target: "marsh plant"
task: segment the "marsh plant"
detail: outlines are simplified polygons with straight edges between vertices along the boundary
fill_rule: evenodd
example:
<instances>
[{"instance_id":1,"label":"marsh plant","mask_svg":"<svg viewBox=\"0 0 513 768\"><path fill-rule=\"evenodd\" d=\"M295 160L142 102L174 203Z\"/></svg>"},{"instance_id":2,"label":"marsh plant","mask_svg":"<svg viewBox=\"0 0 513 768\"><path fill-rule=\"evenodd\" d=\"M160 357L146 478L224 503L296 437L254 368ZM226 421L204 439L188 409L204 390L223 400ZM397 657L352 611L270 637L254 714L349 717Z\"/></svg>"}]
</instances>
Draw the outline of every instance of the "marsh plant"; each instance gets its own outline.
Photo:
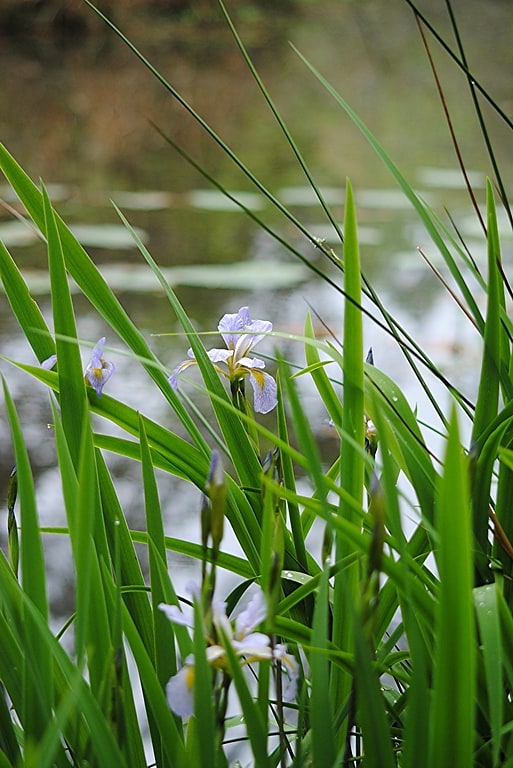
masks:
<instances>
[{"instance_id":1,"label":"marsh plant","mask_svg":"<svg viewBox=\"0 0 513 768\"><path fill-rule=\"evenodd\" d=\"M310 314L294 343L304 351L300 368L285 359L278 315L261 320L257 299L252 307L230 307L207 328L196 329L157 265L124 215L118 211L181 326L187 359L165 366L51 203L45 185L36 186L4 147L0 148L0 168L24 207L24 214L46 241L53 316L51 329L7 248L0 244L0 273L8 302L34 355L33 364L9 361L47 389L67 526L41 530L31 464L7 374L2 386L16 464L7 489L8 552L0 556L0 766L217 767L240 764L259 766L402 768L513 766L513 451L512 323L505 302L511 291L501 257L495 199L510 210L496 163L486 193L487 271L483 274L459 237L420 199L379 143L337 91L305 60L305 67L362 132L414 208L448 269L451 293L481 337L481 369L475 402L464 397L390 314L361 270L356 212L351 184L347 181L343 228L336 222L294 140L259 77L223 5L219 6L240 50L341 243L334 250L315 238L264 186L127 39L130 48L281 213L298 227L322 260L308 258L240 203L241 209L332 286L340 297L340 324L332 336L317 339ZM62 643L50 620L43 532L69 539L74 567L73 649ZM420 424L414 407L365 347L362 328L364 313L394 339L434 407L434 424ZM165 427L108 393L117 374L110 359L122 352L146 372L148 393L159 390L177 427ZM196 521L197 544L166 536L156 473L182 478L197 490L187 514ZM140 465L146 524L144 530L130 530L106 460L111 453ZM324 463L297 385L306 377L312 382L340 448L333 463ZM84 372L78 336L69 276L102 319L105 330ZM195 558L201 578L179 595L167 565L169 553ZM479 92L510 129L510 122L479 84L460 47L451 56L467 78L471 96ZM443 383L450 405L446 414L431 391L427 374ZM424 16L416 14L423 37L448 46ZM208 349L201 332L215 332L216 324L224 345ZM230 571L238 586L223 595L219 571ZM484 315L469 285L472 278L487 299ZM239 556L225 548L228 527L240 546ZM322 531L322 546L309 546L312 528ZM462 444L462 425L472 424L470 441ZM220 190L223 186L177 147ZM113 429L96 431L97 415ZM140 562L141 545L147 553L147 570ZM257 342L266 360L252 357ZM429 439L436 430L436 456ZM208 400L208 416L199 407Z\"/></svg>"}]
</instances>

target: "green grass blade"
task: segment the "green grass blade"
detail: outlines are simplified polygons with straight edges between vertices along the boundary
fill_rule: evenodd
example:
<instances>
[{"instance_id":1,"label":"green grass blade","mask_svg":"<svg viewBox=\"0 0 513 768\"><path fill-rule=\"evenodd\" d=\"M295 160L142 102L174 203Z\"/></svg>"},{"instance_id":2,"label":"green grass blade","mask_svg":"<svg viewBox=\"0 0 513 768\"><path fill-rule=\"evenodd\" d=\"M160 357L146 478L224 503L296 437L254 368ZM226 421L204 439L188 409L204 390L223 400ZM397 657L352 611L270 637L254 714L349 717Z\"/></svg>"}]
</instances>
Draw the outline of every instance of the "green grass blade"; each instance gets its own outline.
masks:
<instances>
[{"instance_id":1,"label":"green grass blade","mask_svg":"<svg viewBox=\"0 0 513 768\"><path fill-rule=\"evenodd\" d=\"M484 328L484 321L470 287L466 283L462 273L440 234L426 205L417 195L372 133L342 97L311 63L292 45L298 55L308 68L334 98L355 124L390 172L413 207L440 252L464 296L465 302L480 329Z\"/></svg>"},{"instance_id":2,"label":"green grass blade","mask_svg":"<svg viewBox=\"0 0 513 768\"><path fill-rule=\"evenodd\" d=\"M22 764L22 760L21 753L15 728L15 719L13 716L13 707L9 707L5 694L0 697L0 758L3 757L6 765L10 767ZM3 768L2 763L0 763L0 768Z\"/></svg>"},{"instance_id":3,"label":"green grass blade","mask_svg":"<svg viewBox=\"0 0 513 768\"><path fill-rule=\"evenodd\" d=\"M147 587L134 546L134 542L121 507L108 469L101 452L96 451L96 463L103 519L105 525L111 560L115 562L116 546L119 553L119 571L120 587L131 585L132 591L124 596L124 601L144 645L150 654L154 646L152 611L146 595L136 589L143 590Z\"/></svg>"},{"instance_id":4,"label":"green grass blade","mask_svg":"<svg viewBox=\"0 0 513 768\"><path fill-rule=\"evenodd\" d=\"M151 717L161 737L162 745L167 761L175 768L189 768L182 737L181 731L178 727L174 717L169 709L162 686L158 678L151 658L145 648L138 631L127 609L123 605L123 629L133 654L144 695L149 718Z\"/></svg>"},{"instance_id":5,"label":"green grass blade","mask_svg":"<svg viewBox=\"0 0 513 768\"><path fill-rule=\"evenodd\" d=\"M396 768L397 764L393 752L390 728L387 721L387 714L385 701L376 672L372 664L371 650L365 635L360 617L355 617L353 623L355 634L354 648L355 652L355 683L357 706L357 715L362 731L366 768Z\"/></svg>"},{"instance_id":6,"label":"green grass blade","mask_svg":"<svg viewBox=\"0 0 513 768\"><path fill-rule=\"evenodd\" d=\"M366 386L371 395L366 403L368 414L375 421L374 407L379 408L390 427L388 446L399 466L411 483L420 505L422 513L428 522L433 523L436 476L432 458L429 452L415 416L400 388L385 374L375 366L365 365Z\"/></svg>"},{"instance_id":7,"label":"green grass blade","mask_svg":"<svg viewBox=\"0 0 513 768\"><path fill-rule=\"evenodd\" d=\"M48 252L49 271L52 296L52 307L56 340L57 366L59 378L59 399L64 430L75 466L77 465L81 439L81 432L84 422L86 398L82 366L78 345L72 341L77 338L76 325L60 237L53 211L46 189L43 187L43 203Z\"/></svg>"},{"instance_id":8,"label":"green grass blade","mask_svg":"<svg viewBox=\"0 0 513 768\"><path fill-rule=\"evenodd\" d=\"M503 723L504 699L503 676L503 640L501 632L499 609L497 595L498 591L496 584L489 584L474 589L474 601L485 672L492 745L492 763L494 768L500 766L501 740L501 731Z\"/></svg>"},{"instance_id":9,"label":"green grass blade","mask_svg":"<svg viewBox=\"0 0 513 768\"><path fill-rule=\"evenodd\" d=\"M319 202L340 239L342 242L343 238L339 225L324 198L298 147L265 86L254 65L249 54L235 28L222 0L218 0L220 6L226 21L248 67L277 122L279 127L291 149L299 165L303 171L307 179L308 183L316 195Z\"/></svg>"},{"instance_id":10,"label":"green grass blade","mask_svg":"<svg viewBox=\"0 0 513 768\"><path fill-rule=\"evenodd\" d=\"M93 563L95 518L99 513L98 509L99 505L95 463L91 436L88 424L84 424L82 431L83 438L80 454L80 460L77 477L77 483L79 492L77 500L77 517L76 536L72 539L73 551L76 574L76 653L79 666L85 661L87 645L90 638L90 625L92 596L95 594L92 585L92 573Z\"/></svg>"},{"instance_id":11,"label":"green grass blade","mask_svg":"<svg viewBox=\"0 0 513 768\"><path fill-rule=\"evenodd\" d=\"M334 765L336 751L333 729L333 712L331 708L331 699L325 694L329 690L330 678L330 662L326 653L328 638L328 604L329 572L326 568L320 576L318 595L316 599L311 638L311 650L309 659L311 674L310 715L313 756L313 768L324 768Z\"/></svg>"},{"instance_id":12,"label":"green grass blade","mask_svg":"<svg viewBox=\"0 0 513 768\"><path fill-rule=\"evenodd\" d=\"M356 218L352 189L348 180L346 190L346 205L344 223L344 285L346 296L344 307L343 408L340 456L340 486L357 505L362 505L364 485L364 361L361 305L361 280ZM356 562L336 575L334 584L332 640L336 647L346 652L352 652L354 639L352 623L352 609L358 601L359 564ZM349 697L353 683L352 679L342 670L334 668L331 680L330 694L333 708L341 706ZM344 535L336 534L336 560L340 561L354 554L354 550ZM339 516L351 523L356 523L354 507L341 496L338 511ZM341 750L346 740L347 719L337 735L337 750Z\"/></svg>"},{"instance_id":13,"label":"green grass blade","mask_svg":"<svg viewBox=\"0 0 513 768\"><path fill-rule=\"evenodd\" d=\"M474 444L497 415L499 398L502 339L501 311L504 304L501 276L499 271L500 261L500 249L498 237L497 220L491 183L487 180L487 195L488 265L487 308L480 381L473 424L471 443ZM478 507L474 504L474 530L477 544L476 577L480 583L490 580L491 576L488 566L488 505Z\"/></svg>"},{"instance_id":14,"label":"green grass blade","mask_svg":"<svg viewBox=\"0 0 513 768\"><path fill-rule=\"evenodd\" d=\"M290 500L287 505L289 517L290 530L291 530L295 553L299 565L306 572L308 572L308 556L305 541L305 534L302 525L299 505ZM287 421L284 404L282 385L280 376L277 377L278 393L277 420L278 424L278 434L280 438L285 444L289 445L289 439ZM296 487L293 462L288 452L282 451L280 454L280 459L283 475L283 482L286 488L295 493Z\"/></svg>"},{"instance_id":15,"label":"green grass blade","mask_svg":"<svg viewBox=\"0 0 513 768\"><path fill-rule=\"evenodd\" d=\"M231 459L243 485L253 487L258 485L260 474L260 466L246 428L233 410L225 407L224 403L230 403L227 393L220 381L219 376L208 356L202 343L177 297L152 257L120 210L116 209L120 217L132 236L139 249L159 281L178 319L184 330L195 356L209 394L214 394L211 398L212 406L229 450Z\"/></svg>"},{"instance_id":16,"label":"green grass blade","mask_svg":"<svg viewBox=\"0 0 513 768\"><path fill-rule=\"evenodd\" d=\"M132 322L94 263L69 229L58 216L54 214L65 259L66 268L81 290L98 312L123 340L142 363L149 375L168 401L182 422L189 436L201 450L208 454L209 449L196 426L169 385L163 367L155 357L140 331ZM0 142L0 168L19 197L33 221L42 233L46 234L43 202L41 192Z\"/></svg>"},{"instance_id":17,"label":"green grass blade","mask_svg":"<svg viewBox=\"0 0 513 768\"><path fill-rule=\"evenodd\" d=\"M46 569L35 498L35 489L28 455L16 410L7 386L4 381L4 398L12 436L17 470L18 495L20 506L21 547L20 545L22 582L24 592L40 614L44 621L48 621L48 606L46 586ZM22 626L25 653L22 664L17 673L22 674L24 695L23 720L27 740L39 740L52 716L53 698L52 661L46 652L46 648L40 648L35 636L35 630L31 615L29 612L24 618Z\"/></svg>"},{"instance_id":18,"label":"green grass blade","mask_svg":"<svg viewBox=\"0 0 513 768\"><path fill-rule=\"evenodd\" d=\"M342 425L342 405L334 390L333 386L324 368L320 365L321 361L318 349L313 344L305 344L305 358L315 385L330 417L335 425ZM309 339L315 339L315 334L310 314L308 312L305 322L305 337Z\"/></svg>"},{"instance_id":19,"label":"green grass blade","mask_svg":"<svg viewBox=\"0 0 513 768\"><path fill-rule=\"evenodd\" d=\"M14 315L40 363L55 353L55 346L49 329L42 313L34 300L22 275L15 262L0 240L0 274L6 295Z\"/></svg>"},{"instance_id":20,"label":"green grass blade","mask_svg":"<svg viewBox=\"0 0 513 768\"><path fill-rule=\"evenodd\" d=\"M435 768L449 764L455 768L469 768L472 764L476 703L476 645L474 609L472 594L472 558L473 548L468 480L468 464L462 452L455 413L451 421L443 476L440 482L436 513L436 522L439 539L439 549L437 553L437 564L440 578L439 601L436 620L437 634L434 662L433 700L431 712L430 767Z\"/></svg>"},{"instance_id":21,"label":"green grass blade","mask_svg":"<svg viewBox=\"0 0 513 768\"><path fill-rule=\"evenodd\" d=\"M228 638L223 638L230 673L240 702L249 740L256 765L260 768L271 768L267 747L268 739L266 725L260 708L253 698L246 679L243 673L240 659L236 655Z\"/></svg>"},{"instance_id":22,"label":"green grass blade","mask_svg":"<svg viewBox=\"0 0 513 768\"><path fill-rule=\"evenodd\" d=\"M199 751L201 758L201 766L207 768L215 768L217 761L217 753L215 729L215 714L212 670L207 661L205 643L205 628L199 600L194 600L194 715L198 730L201 735L199 743Z\"/></svg>"},{"instance_id":23,"label":"green grass blade","mask_svg":"<svg viewBox=\"0 0 513 768\"><path fill-rule=\"evenodd\" d=\"M161 579L162 574L160 563L166 563L166 551L164 531L161 508L153 465L144 427L144 423L141 418L141 439L140 443L146 518L149 546L148 554L149 558L151 593L153 613L155 645L155 667L159 678L163 686L177 670L173 625L158 607L161 602L167 603L169 597L170 579L166 590ZM174 603L177 598L173 593Z\"/></svg>"},{"instance_id":24,"label":"green grass blade","mask_svg":"<svg viewBox=\"0 0 513 768\"><path fill-rule=\"evenodd\" d=\"M27 654L25 638L25 622L29 619L35 651L28 656L34 668L39 667L45 658L53 659L48 668L52 673L58 704L80 680L80 689L77 708L81 714L79 731L72 728L65 734L72 750L78 759L86 739L101 768L114 765L124 768L126 764L101 711L86 682L80 674L77 678L77 668L48 628L47 621L21 589L4 557L0 555L0 582L2 586L2 611L0 615L0 653L1 677L16 707L20 720L24 723L23 710L20 706L20 670L23 664L23 656ZM70 765L58 759L57 765ZM49 725L50 719L41 724ZM45 735L42 728L41 739Z\"/></svg>"}]
</instances>

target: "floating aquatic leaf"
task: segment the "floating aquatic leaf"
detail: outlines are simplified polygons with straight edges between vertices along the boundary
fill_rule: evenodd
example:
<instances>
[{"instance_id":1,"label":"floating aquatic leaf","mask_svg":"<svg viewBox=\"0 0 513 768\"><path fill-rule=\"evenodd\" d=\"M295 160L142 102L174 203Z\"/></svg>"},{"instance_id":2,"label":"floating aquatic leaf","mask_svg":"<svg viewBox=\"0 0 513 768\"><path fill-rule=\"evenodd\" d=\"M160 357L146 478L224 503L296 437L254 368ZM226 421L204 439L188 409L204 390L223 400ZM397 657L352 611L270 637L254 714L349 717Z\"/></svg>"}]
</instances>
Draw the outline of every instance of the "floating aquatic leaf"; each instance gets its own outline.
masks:
<instances>
[{"instance_id":1,"label":"floating aquatic leaf","mask_svg":"<svg viewBox=\"0 0 513 768\"><path fill-rule=\"evenodd\" d=\"M186 200L191 207L205 210L218 211L241 211L240 207L233 201L218 190L193 190L186 195ZM264 206L264 202L261 196L255 193L239 191L232 191L231 194L247 208L253 210L261 210Z\"/></svg>"},{"instance_id":2,"label":"floating aquatic leaf","mask_svg":"<svg viewBox=\"0 0 513 768\"><path fill-rule=\"evenodd\" d=\"M111 196L118 206L122 208L134 210L159 210L169 208L173 201L173 195L165 191L159 190L143 190L141 191L117 191L112 193Z\"/></svg>"},{"instance_id":3,"label":"floating aquatic leaf","mask_svg":"<svg viewBox=\"0 0 513 768\"><path fill-rule=\"evenodd\" d=\"M246 289L250 284L254 289L263 288L270 290L285 289L301 283L310 277L309 271L301 264L290 262L259 261L220 265L195 265L163 268L162 272L171 286L177 285L217 289ZM159 287L156 283L154 276L145 266L124 262L99 265L99 269L108 283L112 290L142 293L159 291ZM50 287L47 271L34 269L23 270L23 275L33 295L44 295L49 293ZM72 293L78 293L78 288L72 280L69 287Z\"/></svg>"},{"instance_id":4,"label":"floating aquatic leaf","mask_svg":"<svg viewBox=\"0 0 513 768\"><path fill-rule=\"evenodd\" d=\"M449 189L465 189L466 185L461 170L456 168L447 168L423 167L418 170L418 177L421 184L431 187L435 187ZM467 176L472 187L485 188L485 175L480 172L466 170Z\"/></svg>"},{"instance_id":5,"label":"floating aquatic leaf","mask_svg":"<svg viewBox=\"0 0 513 768\"><path fill-rule=\"evenodd\" d=\"M135 248L135 244L130 234L123 225L111 224L75 224L70 227L73 233L82 245L92 247L111 249L120 249ZM143 242L147 241L147 234L141 230L137 230L137 234Z\"/></svg>"},{"instance_id":6,"label":"floating aquatic leaf","mask_svg":"<svg viewBox=\"0 0 513 768\"><path fill-rule=\"evenodd\" d=\"M17 220L0 223L0 239L6 247L25 245L29 245L33 243L37 240L37 234L34 228L29 225L30 224Z\"/></svg>"}]
</instances>

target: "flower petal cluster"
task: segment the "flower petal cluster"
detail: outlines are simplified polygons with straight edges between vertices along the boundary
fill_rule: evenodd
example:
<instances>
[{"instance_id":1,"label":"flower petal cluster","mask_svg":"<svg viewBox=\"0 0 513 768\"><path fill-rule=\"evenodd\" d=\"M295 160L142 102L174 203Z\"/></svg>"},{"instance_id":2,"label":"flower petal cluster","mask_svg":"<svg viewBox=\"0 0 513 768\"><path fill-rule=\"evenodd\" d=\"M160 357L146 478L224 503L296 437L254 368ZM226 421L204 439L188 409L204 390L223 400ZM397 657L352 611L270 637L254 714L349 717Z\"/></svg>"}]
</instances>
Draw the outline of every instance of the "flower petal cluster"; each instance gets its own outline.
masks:
<instances>
[{"instance_id":1,"label":"flower petal cluster","mask_svg":"<svg viewBox=\"0 0 513 768\"><path fill-rule=\"evenodd\" d=\"M250 315L248 307L241 307L237 313L225 314L220 321L218 327L227 348L213 348L206 352L219 373L233 382L248 377L252 386L254 395L254 411L263 414L270 412L277 404L276 383L273 377L264 371L265 365L263 360L249 356L251 349L273 329L271 321L253 320ZM178 376L189 366L196 364L193 351L189 349L187 354L189 358L178 365L173 371L169 379L171 386L176 390L178 385ZM226 369L219 367L219 363L226 364Z\"/></svg>"},{"instance_id":2,"label":"flower petal cluster","mask_svg":"<svg viewBox=\"0 0 513 768\"><path fill-rule=\"evenodd\" d=\"M105 360L103 357L103 348L107 339L103 336L96 344L93 349L91 359L87 366L84 374L86 380L95 390L99 398L106 383L115 371L115 367L113 363Z\"/></svg>"},{"instance_id":3,"label":"flower petal cluster","mask_svg":"<svg viewBox=\"0 0 513 768\"><path fill-rule=\"evenodd\" d=\"M115 370L115 366L111 361L106 361L103 357L103 348L106 342L106 337L101 337L94 347L92 353L91 358L85 370L84 375L85 381L94 388L98 396L101 396L104 386ZM50 371L57 362L57 355L53 354L48 358L40 363L41 367Z\"/></svg>"},{"instance_id":4,"label":"flower petal cluster","mask_svg":"<svg viewBox=\"0 0 513 768\"><path fill-rule=\"evenodd\" d=\"M265 597L261 589L257 590L247 606L236 618L233 624L226 615L226 603L219 601L212 604L212 623L219 637L224 636L231 645L236 654L246 663L268 660L281 662L284 677L283 696L288 702L295 698L297 686L298 668L295 658L286 651L286 646L282 644L272 645L268 635L254 630L265 620L267 612ZM186 718L192 715L194 707L194 680L195 676L194 655L189 655L185 660L183 667L169 681L166 687L166 694L170 708L179 716ZM206 657L209 664L214 668L225 671L227 667L226 649L218 643L210 643L206 650ZM179 607L160 603L159 607L173 623L193 627L193 616L182 612Z\"/></svg>"}]
</instances>

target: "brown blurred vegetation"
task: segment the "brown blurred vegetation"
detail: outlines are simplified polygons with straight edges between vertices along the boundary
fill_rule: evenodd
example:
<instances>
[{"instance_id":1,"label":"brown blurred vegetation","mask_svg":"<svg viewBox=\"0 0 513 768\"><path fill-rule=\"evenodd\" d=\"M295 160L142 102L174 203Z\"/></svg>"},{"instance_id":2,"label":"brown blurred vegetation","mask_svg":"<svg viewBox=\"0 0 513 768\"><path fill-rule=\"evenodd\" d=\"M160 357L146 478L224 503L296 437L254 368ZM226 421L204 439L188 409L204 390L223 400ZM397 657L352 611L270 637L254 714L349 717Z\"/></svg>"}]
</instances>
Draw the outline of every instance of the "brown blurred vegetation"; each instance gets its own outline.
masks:
<instances>
[{"instance_id":1,"label":"brown blurred vegetation","mask_svg":"<svg viewBox=\"0 0 513 768\"><path fill-rule=\"evenodd\" d=\"M3 0L0 4L0 34L31 34L37 36L63 33L67 35L98 31L101 22L83 0ZM203 19L212 14L218 14L218 5L216 0L96 0L95 5L116 23L122 23L134 12L152 12L176 15L186 15ZM230 10L244 8L273 8L276 0L230 0ZM286 0L281 0L282 6L290 3Z\"/></svg>"}]
</instances>

